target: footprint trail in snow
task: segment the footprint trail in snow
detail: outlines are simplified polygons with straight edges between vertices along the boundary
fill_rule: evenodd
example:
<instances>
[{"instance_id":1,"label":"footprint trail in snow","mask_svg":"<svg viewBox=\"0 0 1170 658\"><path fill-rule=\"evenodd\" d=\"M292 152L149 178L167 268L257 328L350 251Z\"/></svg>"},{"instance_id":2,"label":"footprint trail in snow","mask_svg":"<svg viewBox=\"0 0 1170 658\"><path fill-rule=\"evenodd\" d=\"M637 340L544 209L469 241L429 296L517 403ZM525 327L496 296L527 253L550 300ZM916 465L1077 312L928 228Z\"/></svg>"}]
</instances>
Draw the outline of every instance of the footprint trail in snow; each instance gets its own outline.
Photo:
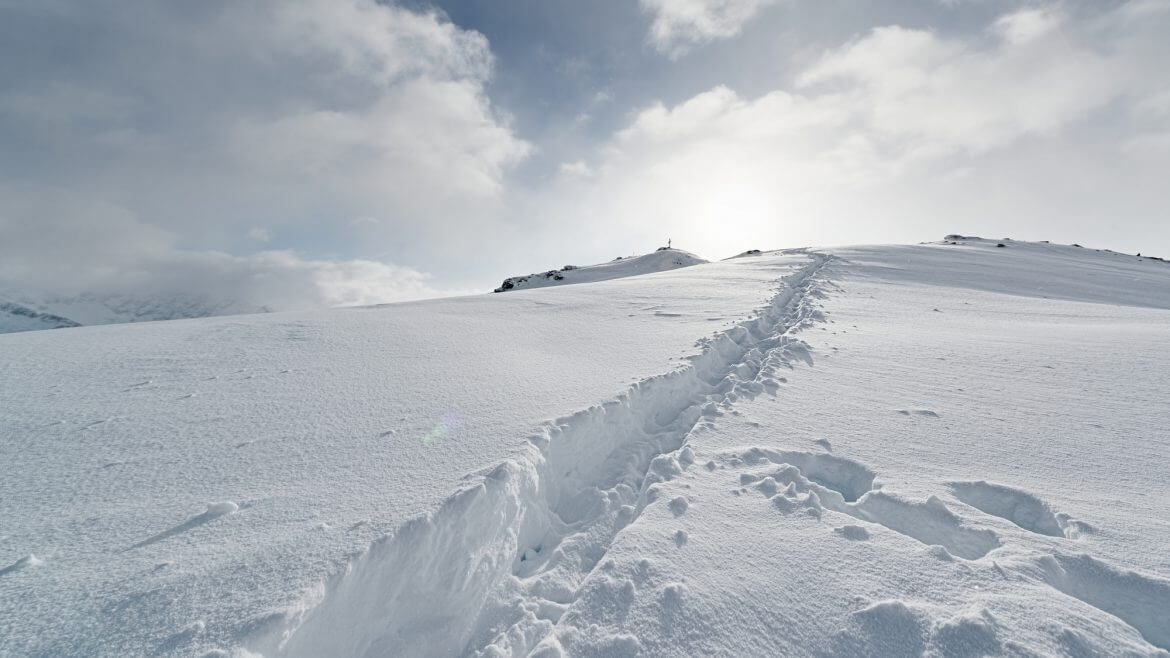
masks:
<instances>
[{"instance_id":1,"label":"footprint trail in snow","mask_svg":"<svg viewBox=\"0 0 1170 658\"><path fill-rule=\"evenodd\" d=\"M668 480L692 464L693 454L684 446L691 431L709 425L740 398L750 398L781 386L777 373L793 360L810 361L809 348L793 334L820 320L816 288L830 256L808 251L809 263L783 279L783 287L756 316L701 342L703 350L683 368L639 382L613 400L554 421L528 439L528 459L512 460L483 472L433 514L409 522L374 545L300 611L258 637L253 645L257 650L291 656L313 656L329 650L347 655L377 655L392 650L403 655L523 655L538 645L576 598L578 588L604 557L616 534L632 523L659 494L656 484ZM440 637L433 629L448 628Z\"/></svg>"}]
</instances>

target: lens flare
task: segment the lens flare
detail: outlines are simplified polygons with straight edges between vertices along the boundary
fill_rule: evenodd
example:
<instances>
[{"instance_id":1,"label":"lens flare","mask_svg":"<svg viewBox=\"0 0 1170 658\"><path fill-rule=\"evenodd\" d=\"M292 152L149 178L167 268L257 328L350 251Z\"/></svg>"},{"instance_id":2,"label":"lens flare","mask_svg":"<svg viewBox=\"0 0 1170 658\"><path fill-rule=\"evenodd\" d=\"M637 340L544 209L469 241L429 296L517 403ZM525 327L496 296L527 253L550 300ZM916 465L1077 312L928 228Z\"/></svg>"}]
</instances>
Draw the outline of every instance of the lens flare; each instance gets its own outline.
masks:
<instances>
[{"instance_id":1,"label":"lens flare","mask_svg":"<svg viewBox=\"0 0 1170 658\"><path fill-rule=\"evenodd\" d=\"M459 428L460 422L459 415L455 412L446 412L434 426L422 437L422 444L428 446L447 437Z\"/></svg>"}]
</instances>

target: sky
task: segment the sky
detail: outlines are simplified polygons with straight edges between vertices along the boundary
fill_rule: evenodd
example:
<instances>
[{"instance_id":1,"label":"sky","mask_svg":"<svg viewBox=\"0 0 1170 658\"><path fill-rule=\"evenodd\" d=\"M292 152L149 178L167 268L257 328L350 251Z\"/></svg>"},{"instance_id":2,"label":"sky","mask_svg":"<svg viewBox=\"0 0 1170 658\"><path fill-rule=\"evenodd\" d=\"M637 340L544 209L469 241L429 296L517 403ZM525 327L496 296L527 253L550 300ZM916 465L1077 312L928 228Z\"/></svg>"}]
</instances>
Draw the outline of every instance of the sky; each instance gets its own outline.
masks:
<instances>
[{"instance_id":1,"label":"sky","mask_svg":"<svg viewBox=\"0 0 1170 658\"><path fill-rule=\"evenodd\" d=\"M619 0L255 1L0 0L0 289L49 294L193 295L280 310L375 303L490 290L507 276L647 252L667 242L712 260L754 248L932 241L950 233L1054 241L1170 258L1170 0Z\"/></svg>"}]
</instances>

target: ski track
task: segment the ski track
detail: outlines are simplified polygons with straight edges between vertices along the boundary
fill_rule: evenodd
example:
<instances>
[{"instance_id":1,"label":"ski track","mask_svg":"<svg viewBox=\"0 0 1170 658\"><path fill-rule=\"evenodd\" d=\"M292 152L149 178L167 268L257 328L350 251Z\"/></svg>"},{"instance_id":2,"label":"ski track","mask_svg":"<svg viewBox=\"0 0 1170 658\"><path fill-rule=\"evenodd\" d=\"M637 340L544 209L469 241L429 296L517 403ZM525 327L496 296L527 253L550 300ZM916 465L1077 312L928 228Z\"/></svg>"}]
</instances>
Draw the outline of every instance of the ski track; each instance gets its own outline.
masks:
<instances>
[{"instance_id":1,"label":"ski track","mask_svg":"<svg viewBox=\"0 0 1170 658\"><path fill-rule=\"evenodd\" d=\"M775 374L794 360L809 361L809 348L793 334L823 319L815 300L825 297L817 288L830 256L804 250L811 262L783 278L780 290L760 312L731 328L699 342L703 349L683 368L638 382L617 398L546 424L524 444L524 455L468 477L466 486L432 513L406 522L351 560L344 571L304 597L300 605L276 615L247 644L264 655L304 656L329 655L525 655L551 633L561 615L576 599L580 585L605 555L620 530L636 520L644 508L660 496L660 483L673 478L693 463L695 454L685 445L692 430L709 425L738 399L776 391L784 380ZM685 511L686 499L670 501L671 510Z\"/></svg>"}]
</instances>

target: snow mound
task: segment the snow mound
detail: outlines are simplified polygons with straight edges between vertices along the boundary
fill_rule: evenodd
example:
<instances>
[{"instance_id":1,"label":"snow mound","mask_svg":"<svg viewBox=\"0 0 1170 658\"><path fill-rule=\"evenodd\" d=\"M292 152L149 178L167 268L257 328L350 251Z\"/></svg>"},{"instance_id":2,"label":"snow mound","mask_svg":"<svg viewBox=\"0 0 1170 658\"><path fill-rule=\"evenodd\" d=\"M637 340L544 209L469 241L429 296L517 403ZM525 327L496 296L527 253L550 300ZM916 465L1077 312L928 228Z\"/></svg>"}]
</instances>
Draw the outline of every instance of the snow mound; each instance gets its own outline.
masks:
<instances>
[{"instance_id":1,"label":"snow mound","mask_svg":"<svg viewBox=\"0 0 1170 658\"><path fill-rule=\"evenodd\" d=\"M656 251L643 255L628 257L620 257L608 263L586 266L567 265L558 270L553 270L521 276L509 277L494 292L498 292L570 284L602 281L676 269L706 263L707 261L687 251L669 248L661 248Z\"/></svg>"}]
</instances>

